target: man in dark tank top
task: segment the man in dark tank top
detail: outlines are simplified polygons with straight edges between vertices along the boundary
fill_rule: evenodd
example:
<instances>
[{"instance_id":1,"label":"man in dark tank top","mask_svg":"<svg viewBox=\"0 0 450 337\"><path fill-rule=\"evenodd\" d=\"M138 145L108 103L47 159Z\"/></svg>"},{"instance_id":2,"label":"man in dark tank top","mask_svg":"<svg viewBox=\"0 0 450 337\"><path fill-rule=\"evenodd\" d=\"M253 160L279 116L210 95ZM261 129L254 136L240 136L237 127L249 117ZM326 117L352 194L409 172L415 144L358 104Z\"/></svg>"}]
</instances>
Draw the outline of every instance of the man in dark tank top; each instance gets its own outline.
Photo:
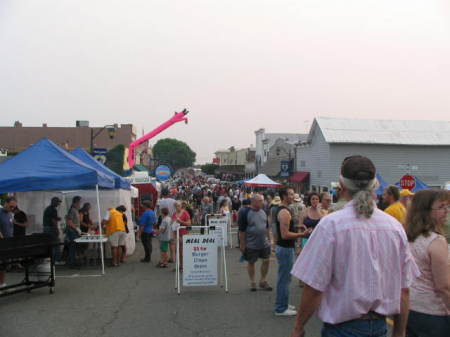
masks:
<instances>
[{"instance_id":1,"label":"man in dark tank top","mask_svg":"<svg viewBox=\"0 0 450 337\"><path fill-rule=\"evenodd\" d=\"M291 275L290 273L294 263L295 247L295 243L298 238L303 237L310 234L311 230L308 230L297 234L292 215L289 209L289 205L294 201L294 190L288 187L280 188L279 194L281 199L281 203L277 211L276 222L277 239L276 246L276 254L278 262L278 273L276 291L275 316L293 316L297 314L297 312L293 306L289 305L289 287L291 279Z\"/></svg>"}]
</instances>

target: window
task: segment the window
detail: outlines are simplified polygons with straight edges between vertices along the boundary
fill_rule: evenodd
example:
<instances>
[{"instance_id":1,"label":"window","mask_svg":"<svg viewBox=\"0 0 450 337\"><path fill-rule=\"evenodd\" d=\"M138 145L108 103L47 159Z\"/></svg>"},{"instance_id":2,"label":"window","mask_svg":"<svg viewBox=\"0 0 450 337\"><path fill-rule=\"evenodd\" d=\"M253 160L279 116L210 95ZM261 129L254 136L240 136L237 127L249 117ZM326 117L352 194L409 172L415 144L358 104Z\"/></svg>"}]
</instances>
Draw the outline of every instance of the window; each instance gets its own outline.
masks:
<instances>
[{"instance_id":1,"label":"window","mask_svg":"<svg viewBox=\"0 0 450 337\"><path fill-rule=\"evenodd\" d=\"M300 163L300 167L305 167L306 165L306 161L305 160L301 160Z\"/></svg>"},{"instance_id":2,"label":"window","mask_svg":"<svg viewBox=\"0 0 450 337\"><path fill-rule=\"evenodd\" d=\"M318 178L322 178L322 171L320 170L317 171L317 176Z\"/></svg>"}]
</instances>

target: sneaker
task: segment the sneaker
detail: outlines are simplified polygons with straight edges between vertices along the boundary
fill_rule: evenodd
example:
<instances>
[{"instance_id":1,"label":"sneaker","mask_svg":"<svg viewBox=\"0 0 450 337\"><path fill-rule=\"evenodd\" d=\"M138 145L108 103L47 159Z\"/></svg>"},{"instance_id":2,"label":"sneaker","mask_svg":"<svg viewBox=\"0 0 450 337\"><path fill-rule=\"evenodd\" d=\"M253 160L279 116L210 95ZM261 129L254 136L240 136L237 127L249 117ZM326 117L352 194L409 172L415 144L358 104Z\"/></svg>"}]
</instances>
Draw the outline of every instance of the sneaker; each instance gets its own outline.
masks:
<instances>
[{"instance_id":1,"label":"sneaker","mask_svg":"<svg viewBox=\"0 0 450 337\"><path fill-rule=\"evenodd\" d=\"M296 306L292 305L288 305L288 309L296 311L297 307L296 309Z\"/></svg>"},{"instance_id":2,"label":"sneaker","mask_svg":"<svg viewBox=\"0 0 450 337\"><path fill-rule=\"evenodd\" d=\"M285 311L280 313L276 312L275 311L275 316L295 316L297 315L297 311L295 310L293 310L289 308L288 307Z\"/></svg>"}]
</instances>

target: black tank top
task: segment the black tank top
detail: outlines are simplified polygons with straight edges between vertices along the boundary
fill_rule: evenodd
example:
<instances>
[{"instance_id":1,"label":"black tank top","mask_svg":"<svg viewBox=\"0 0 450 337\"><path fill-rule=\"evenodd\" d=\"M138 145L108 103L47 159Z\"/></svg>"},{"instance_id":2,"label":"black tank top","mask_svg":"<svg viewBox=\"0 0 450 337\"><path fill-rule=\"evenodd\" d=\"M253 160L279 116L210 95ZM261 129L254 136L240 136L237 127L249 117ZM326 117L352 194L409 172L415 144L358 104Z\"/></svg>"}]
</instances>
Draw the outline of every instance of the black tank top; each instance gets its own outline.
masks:
<instances>
[{"instance_id":1,"label":"black tank top","mask_svg":"<svg viewBox=\"0 0 450 337\"><path fill-rule=\"evenodd\" d=\"M283 206L280 205L277 210L276 215L276 219L277 237L278 235L277 241L277 245L286 248L295 248L295 243L296 239L282 239L281 234L280 227L280 223L278 217L279 212L283 209L286 209L291 215L291 220L289 226L289 231L292 232L296 232L296 229L294 225L294 219L293 219L291 211L287 207Z\"/></svg>"}]
</instances>

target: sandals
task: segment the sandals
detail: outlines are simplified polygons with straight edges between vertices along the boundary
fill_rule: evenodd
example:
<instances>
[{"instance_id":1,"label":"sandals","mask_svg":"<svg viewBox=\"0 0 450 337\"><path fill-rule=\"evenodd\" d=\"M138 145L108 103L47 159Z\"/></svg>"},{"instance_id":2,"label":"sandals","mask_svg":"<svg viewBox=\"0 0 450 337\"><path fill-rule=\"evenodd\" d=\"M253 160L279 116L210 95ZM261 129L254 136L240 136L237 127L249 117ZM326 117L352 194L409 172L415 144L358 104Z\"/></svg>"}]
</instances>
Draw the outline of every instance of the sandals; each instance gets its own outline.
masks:
<instances>
[{"instance_id":1,"label":"sandals","mask_svg":"<svg viewBox=\"0 0 450 337\"><path fill-rule=\"evenodd\" d=\"M260 289L267 291L272 291L273 289L267 282L267 281L263 282L259 284Z\"/></svg>"}]
</instances>

